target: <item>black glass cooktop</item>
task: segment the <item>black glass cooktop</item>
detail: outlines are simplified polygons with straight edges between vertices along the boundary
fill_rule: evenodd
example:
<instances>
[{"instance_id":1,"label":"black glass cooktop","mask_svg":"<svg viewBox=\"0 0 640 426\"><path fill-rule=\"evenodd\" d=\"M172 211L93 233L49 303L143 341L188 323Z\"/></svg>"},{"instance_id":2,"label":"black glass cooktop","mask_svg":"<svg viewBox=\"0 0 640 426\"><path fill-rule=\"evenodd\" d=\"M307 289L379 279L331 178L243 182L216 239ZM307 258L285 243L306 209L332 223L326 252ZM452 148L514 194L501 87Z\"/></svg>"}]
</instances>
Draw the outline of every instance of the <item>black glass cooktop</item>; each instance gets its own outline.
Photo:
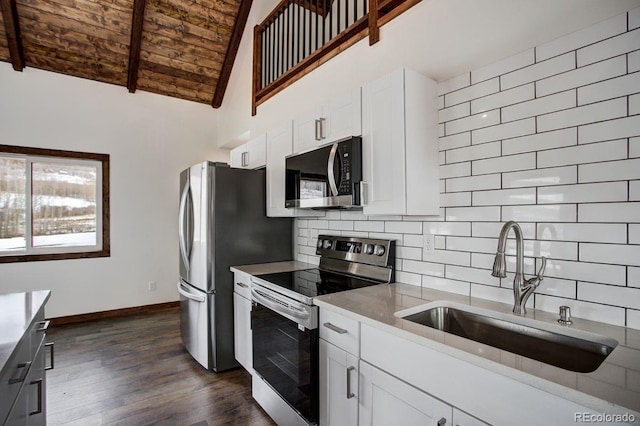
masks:
<instances>
[{"instance_id":1,"label":"black glass cooktop","mask_svg":"<svg viewBox=\"0 0 640 426\"><path fill-rule=\"evenodd\" d=\"M258 278L308 297L311 297L380 284L380 282L372 281L352 276L349 276L317 269L308 269L296 271L257 275Z\"/></svg>"}]
</instances>

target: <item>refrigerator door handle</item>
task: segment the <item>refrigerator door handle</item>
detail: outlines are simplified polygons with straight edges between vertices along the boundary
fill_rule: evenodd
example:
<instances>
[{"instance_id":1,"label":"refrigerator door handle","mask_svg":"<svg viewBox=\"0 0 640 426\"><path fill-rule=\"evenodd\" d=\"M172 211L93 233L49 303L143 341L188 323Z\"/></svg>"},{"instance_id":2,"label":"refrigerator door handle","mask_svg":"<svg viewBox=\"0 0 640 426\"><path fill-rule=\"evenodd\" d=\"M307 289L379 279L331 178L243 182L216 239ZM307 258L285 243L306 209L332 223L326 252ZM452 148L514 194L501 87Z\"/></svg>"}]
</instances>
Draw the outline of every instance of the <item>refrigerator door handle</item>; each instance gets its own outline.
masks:
<instances>
[{"instance_id":1,"label":"refrigerator door handle","mask_svg":"<svg viewBox=\"0 0 640 426\"><path fill-rule=\"evenodd\" d=\"M205 302L205 298L204 296L196 295L185 290L181 281L178 281L177 286L178 293L185 297L189 299L200 303L204 303Z\"/></svg>"},{"instance_id":2,"label":"refrigerator door handle","mask_svg":"<svg viewBox=\"0 0 640 426\"><path fill-rule=\"evenodd\" d=\"M180 252L187 271L190 266L190 260L193 243L193 237L191 227L192 229L193 218L187 218L188 210L188 203L192 202L190 198L191 194L189 181L187 180L183 189L180 200L179 213L179 236ZM189 227L185 236L185 225Z\"/></svg>"}]
</instances>

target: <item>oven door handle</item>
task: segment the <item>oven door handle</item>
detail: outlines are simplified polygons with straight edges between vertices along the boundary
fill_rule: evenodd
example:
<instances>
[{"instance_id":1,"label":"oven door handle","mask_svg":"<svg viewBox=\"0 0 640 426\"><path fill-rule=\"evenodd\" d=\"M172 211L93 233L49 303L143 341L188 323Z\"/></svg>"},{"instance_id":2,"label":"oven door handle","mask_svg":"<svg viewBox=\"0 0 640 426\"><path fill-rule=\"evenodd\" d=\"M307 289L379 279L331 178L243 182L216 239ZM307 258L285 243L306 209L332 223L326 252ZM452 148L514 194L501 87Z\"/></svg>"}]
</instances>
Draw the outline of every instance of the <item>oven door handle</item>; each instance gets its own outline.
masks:
<instances>
[{"instance_id":1,"label":"oven door handle","mask_svg":"<svg viewBox=\"0 0 640 426\"><path fill-rule=\"evenodd\" d=\"M304 320L309 320L311 313L306 309L288 301L285 302L276 297L271 295L266 291L260 290L252 286L251 291L254 300L268 308L274 311L285 313L297 319Z\"/></svg>"}]
</instances>

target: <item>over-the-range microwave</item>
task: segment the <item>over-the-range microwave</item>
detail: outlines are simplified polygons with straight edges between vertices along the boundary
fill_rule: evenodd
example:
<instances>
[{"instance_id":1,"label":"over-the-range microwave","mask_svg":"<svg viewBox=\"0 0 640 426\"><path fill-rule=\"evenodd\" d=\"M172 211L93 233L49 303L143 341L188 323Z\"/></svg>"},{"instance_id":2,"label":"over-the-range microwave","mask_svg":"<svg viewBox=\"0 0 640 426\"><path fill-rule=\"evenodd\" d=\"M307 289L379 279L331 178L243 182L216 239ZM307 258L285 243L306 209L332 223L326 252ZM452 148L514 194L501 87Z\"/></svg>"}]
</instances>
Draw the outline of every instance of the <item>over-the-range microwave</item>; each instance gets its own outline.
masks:
<instances>
[{"instance_id":1,"label":"over-the-range microwave","mask_svg":"<svg viewBox=\"0 0 640 426\"><path fill-rule=\"evenodd\" d=\"M362 144L361 137L355 136L286 158L285 208L293 207L317 209L356 209L361 207L360 190L362 178Z\"/></svg>"}]
</instances>

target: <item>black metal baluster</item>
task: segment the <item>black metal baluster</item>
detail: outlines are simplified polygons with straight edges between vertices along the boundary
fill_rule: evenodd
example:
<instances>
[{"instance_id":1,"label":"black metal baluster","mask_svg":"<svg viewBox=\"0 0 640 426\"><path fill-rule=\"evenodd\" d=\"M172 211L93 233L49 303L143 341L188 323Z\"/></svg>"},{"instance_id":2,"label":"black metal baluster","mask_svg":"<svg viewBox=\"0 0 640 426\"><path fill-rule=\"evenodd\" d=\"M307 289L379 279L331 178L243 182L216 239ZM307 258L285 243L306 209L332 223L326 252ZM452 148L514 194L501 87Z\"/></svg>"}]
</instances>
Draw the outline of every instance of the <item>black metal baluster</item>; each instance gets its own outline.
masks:
<instances>
[{"instance_id":1,"label":"black metal baluster","mask_svg":"<svg viewBox=\"0 0 640 426\"><path fill-rule=\"evenodd\" d=\"M315 38L315 49L313 50L317 50L319 47L319 24L320 20L319 19L320 15L319 10L319 0L316 0L316 19Z\"/></svg>"},{"instance_id":2,"label":"black metal baluster","mask_svg":"<svg viewBox=\"0 0 640 426\"><path fill-rule=\"evenodd\" d=\"M282 75L283 71L284 36L284 30L283 26L284 18L282 14L280 14L278 18L279 24L279 45L280 43L279 52L279 64L278 62L279 68L278 77Z\"/></svg>"},{"instance_id":3,"label":"black metal baluster","mask_svg":"<svg viewBox=\"0 0 640 426\"><path fill-rule=\"evenodd\" d=\"M352 24L353 24L358 20L357 5L357 0L353 0L353 20Z\"/></svg>"},{"instance_id":4,"label":"black metal baluster","mask_svg":"<svg viewBox=\"0 0 640 426\"><path fill-rule=\"evenodd\" d=\"M285 24L284 47L284 64L283 68L285 73L289 67L288 61L289 51L289 39L290 35L289 30L289 15L288 2L287 0L285 11Z\"/></svg>"},{"instance_id":5,"label":"black metal baluster","mask_svg":"<svg viewBox=\"0 0 640 426\"><path fill-rule=\"evenodd\" d=\"M345 0L345 29L349 27L348 19L349 11L349 4L348 0Z\"/></svg>"},{"instance_id":6,"label":"black metal baluster","mask_svg":"<svg viewBox=\"0 0 640 426\"><path fill-rule=\"evenodd\" d=\"M271 81L272 83L275 78L276 69L275 68L275 58L276 54L275 41L276 34L274 26L275 26L275 21L271 21L273 22L270 24L271 40L271 78L270 83Z\"/></svg>"},{"instance_id":7,"label":"black metal baluster","mask_svg":"<svg viewBox=\"0 0 640 426\"><path fill-rule=\"evenodd\" d=\"M299 0L296 0L297 10L297 35L298 35L296 39L296 65L300 60L300 49L302 37L301 34L300 12L301 8Z\"/></svg>"},{"instance_id":8,"label":"black metal baluster","mask_svg":"<svg viewBox=\"0 0 640 426\"><path fill-rule=\"evenodd\" d=\"M311 36L312 28L312 10L311 12L312 4L312 0L309 0L308 14L309 20L308 24L309 28L308 52L309 56L312 52L312 34Z\"/></svg>"}]
</instances>

